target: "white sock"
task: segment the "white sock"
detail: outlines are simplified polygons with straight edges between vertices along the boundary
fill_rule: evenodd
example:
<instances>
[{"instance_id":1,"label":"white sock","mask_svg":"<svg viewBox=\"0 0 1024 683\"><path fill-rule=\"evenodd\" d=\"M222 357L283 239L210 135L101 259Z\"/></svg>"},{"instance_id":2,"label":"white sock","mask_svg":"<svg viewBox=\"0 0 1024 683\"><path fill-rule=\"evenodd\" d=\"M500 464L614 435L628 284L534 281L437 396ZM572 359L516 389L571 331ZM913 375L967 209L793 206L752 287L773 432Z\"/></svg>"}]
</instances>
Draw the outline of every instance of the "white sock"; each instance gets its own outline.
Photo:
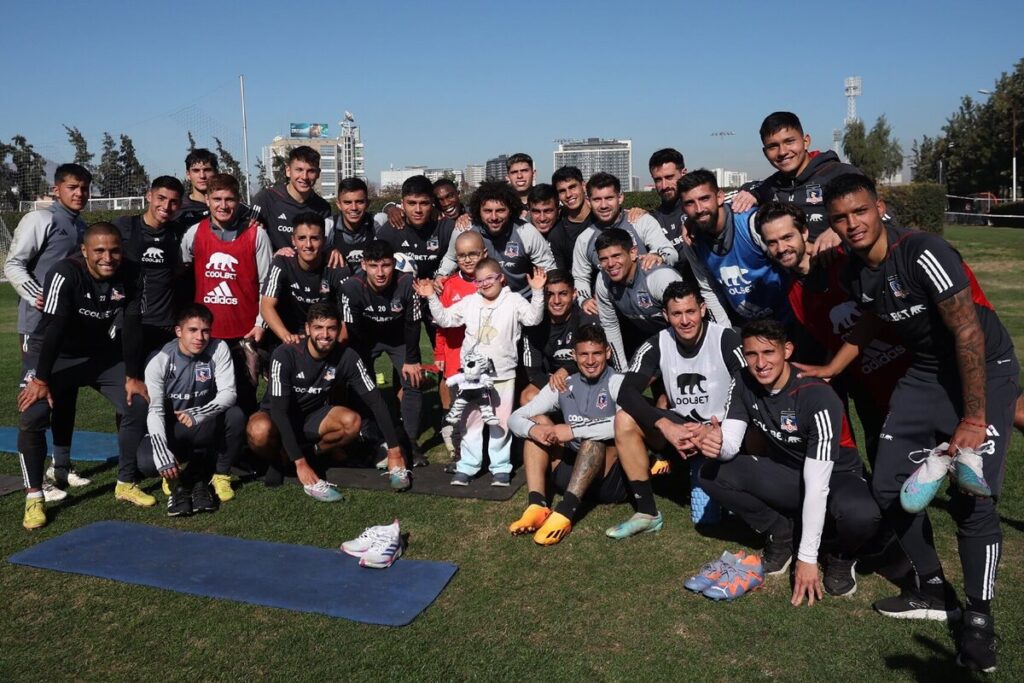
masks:
<instances>
[{"instance_id":1,"label":"white sock","mask_svg":"<svg viewBox=\"0 0 1024 683\"><path fill-rule=\"evenodd\" d=\"M44 496L43 492L41 491L30 492L26 494L26 499L32 499L43 498Z\"/></svg>"}]
</instances>

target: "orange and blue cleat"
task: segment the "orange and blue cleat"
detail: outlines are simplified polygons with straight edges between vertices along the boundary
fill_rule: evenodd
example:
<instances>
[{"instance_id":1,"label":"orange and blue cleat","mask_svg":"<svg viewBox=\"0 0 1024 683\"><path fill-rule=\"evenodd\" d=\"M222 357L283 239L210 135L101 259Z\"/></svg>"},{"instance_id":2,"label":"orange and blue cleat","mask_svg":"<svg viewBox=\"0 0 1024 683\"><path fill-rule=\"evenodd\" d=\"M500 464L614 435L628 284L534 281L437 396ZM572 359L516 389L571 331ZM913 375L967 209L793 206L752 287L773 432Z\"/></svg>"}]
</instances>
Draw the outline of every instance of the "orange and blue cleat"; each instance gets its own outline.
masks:
<instances>
[{"instance_id":1,"label":"orange and blue cleat","mask_svg":"<svg viewBox=\"0 0 1024 683\"><path fill-rule=\"evenodd\" d=\"M748 555L734 564L723 564L721 574L716 582L701 592L703 595L714 600L724 600L731 601L761 586L764 582L764 576L763 567L759 558L755 555Z\"/></svg>"}]
</instances>

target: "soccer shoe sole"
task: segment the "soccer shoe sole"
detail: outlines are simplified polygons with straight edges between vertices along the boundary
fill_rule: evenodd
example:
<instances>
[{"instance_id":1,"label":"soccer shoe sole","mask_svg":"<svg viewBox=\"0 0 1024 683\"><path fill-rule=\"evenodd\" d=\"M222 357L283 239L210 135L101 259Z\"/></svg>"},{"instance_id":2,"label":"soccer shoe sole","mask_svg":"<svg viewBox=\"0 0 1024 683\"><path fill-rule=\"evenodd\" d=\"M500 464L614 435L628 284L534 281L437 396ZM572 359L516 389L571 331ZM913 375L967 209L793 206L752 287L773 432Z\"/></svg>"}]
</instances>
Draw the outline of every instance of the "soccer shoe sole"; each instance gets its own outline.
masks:
<instances>
[{"instance_id":1,"label":"soccer shoe sole","mask_svg":"<svg viewBox=\"0 0 1024 683\"><path fill-rule=\"evenodd\" d=\"M919 608L898 612L891 612L875 607L875 611L884 616L896 619L912 619L938 621L943 622L960 620L961 612L958 607L951 610L924 608Z\"/></svg>"}]
</instances>

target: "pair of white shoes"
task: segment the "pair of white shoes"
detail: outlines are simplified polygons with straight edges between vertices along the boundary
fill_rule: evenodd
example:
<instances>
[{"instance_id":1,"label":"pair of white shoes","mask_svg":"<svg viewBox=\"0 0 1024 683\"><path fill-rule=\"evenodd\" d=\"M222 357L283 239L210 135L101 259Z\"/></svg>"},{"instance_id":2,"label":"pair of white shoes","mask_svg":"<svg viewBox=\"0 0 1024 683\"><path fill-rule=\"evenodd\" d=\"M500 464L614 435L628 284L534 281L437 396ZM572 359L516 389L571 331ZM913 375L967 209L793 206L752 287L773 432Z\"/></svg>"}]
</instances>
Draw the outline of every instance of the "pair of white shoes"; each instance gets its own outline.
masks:
<instances>
[{"instance_id":1,"label":"pair of white shoes","mask_svg":"<svg viewBox=\"0 0 1024 683\"><path fill-rule=\"evenodd\" d=\"M63 501L67 496L67 491L56 487L52 482L56 481L54 466L50 466L46 471L42 488L45 502L49 503ZM80 476L73 470L69 470L67 474L67 486L76 488L87 486L92 483L90 479Z\"/></svg>"},{"instance_id":2,"label":"pair of white shoes","mask_svg":"<svg viewBox=\"0 0 1024 683\"><path fill-rule=\"evenodd\" d=\"M401 556L403 549L403 543L398 518L389 525L382 525L367 527L357 538L344 542L341 546L341 550L350 555L359 558L359 566L382 569L388 568Z\"/></svg>"}]
</instances>

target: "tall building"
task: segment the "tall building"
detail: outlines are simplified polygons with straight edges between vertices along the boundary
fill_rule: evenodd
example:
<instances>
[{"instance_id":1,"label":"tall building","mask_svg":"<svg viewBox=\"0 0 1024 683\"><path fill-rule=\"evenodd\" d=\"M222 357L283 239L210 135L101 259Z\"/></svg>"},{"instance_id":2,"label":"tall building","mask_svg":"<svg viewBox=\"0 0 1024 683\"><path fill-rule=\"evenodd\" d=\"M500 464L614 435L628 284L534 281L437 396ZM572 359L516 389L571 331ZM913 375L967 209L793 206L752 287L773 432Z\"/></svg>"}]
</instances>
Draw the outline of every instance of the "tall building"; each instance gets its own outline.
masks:
<instances>
[{"instance_id":1,"label":"tall building","mask_svg":"<svg viewBox=\"0 0 1024 683\"><path fill-rule=\"evenodd\" d=\"M747 172L735 171L731 171L721 168L714 168L712 171L720 188L727 188L731 189L738 188L748 182L749 178Z\"/></svg>"},{"instance_id":2,"label":"tall building","mask_svg":"<svg viewBox=\"0 0 1024 683\"><path fill-rule=\"evenodd\" d=\"M465 182L472 188L478 187L486 178L486 169L484 165L475 164L471 164L466 166L464 173Z\"/></svg>"},{"instance_id":3,"label":"tall building","mask_svg":"<svg viewBox=\"0 0 1024 683\"><path fill-rule=\"evenodd\" d=\"M307 144L321 154L321 174L316 184L316 191L324 197L334 197L337 193L338 182L344 178L357 177L366 180L364 147L359 130L351 113L345 111L345 118L339 122L339 134L335 139L329 136L329 125L325 123L290 123L288 137L276 136L271 144L263 147L262 160L269 174L273 172L276 158L286 160L290 149Z\"/></svg>"},{"instance_id":4,"label":"tall building","mask_svg":"<svg viewBox=\"0 0 1024 683\"><path fill-rule=\"evenodd\" d=\"M485 180L506 180L508 168L507 169L508 154L502 154L497 157L487 160L485 167Z\"/></svg>"},{"instance_id":5,"label":"tall building","mask_svg":"<svg viewBox=\"0 0 1024 683\"><path fill-rule=\"evenodd\" d=\"M595 173L601 171L615 175L620 181L623 191L632 190L634 186L632 171L632 143L630 139L618 140L609 140L597 138L588 138L584 140L558 140L559 146L553 155L555 169L565 166L574 166L580 169L585 180Z\"/></svg>"}]
</instances>

